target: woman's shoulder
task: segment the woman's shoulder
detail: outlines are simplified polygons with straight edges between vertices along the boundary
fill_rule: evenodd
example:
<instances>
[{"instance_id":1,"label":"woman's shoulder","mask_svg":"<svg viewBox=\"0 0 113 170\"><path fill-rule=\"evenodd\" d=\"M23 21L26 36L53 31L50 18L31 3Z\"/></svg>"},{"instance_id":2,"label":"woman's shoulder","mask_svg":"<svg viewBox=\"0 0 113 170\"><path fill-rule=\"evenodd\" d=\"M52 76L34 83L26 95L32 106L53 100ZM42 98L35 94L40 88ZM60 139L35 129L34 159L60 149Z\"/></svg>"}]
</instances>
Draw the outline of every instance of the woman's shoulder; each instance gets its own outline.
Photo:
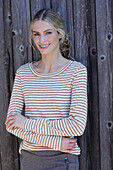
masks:
<instances>
[{"instance_id":1,"label":"woman's shoulder","mask_svg":"<svg viewBox=\"0 0 113 170\"><path fill-rule=\"evenodd\" d=\"M78 61L74 60L73 61L72 65L74 69L85 68L86 70L86 66L82 63Z\"/></svg>"},{"instance_id":2,"label":"woman's shoulder","mask_svg":"<svg viewBox=\"0 0 113 170\"><path fill-rule=\"evenodd\" d=\"M27 71L29 67L30 62L24 64L20 66L19 66L16 72L20 72Z\"/></svg>"},{"instance_id":3,"label":"woman's shoulder","mask_svg":"<svg viewBox=\"0 0 113 170\"><path fill-rule=\"evenodd\" d=\"M81 62L74 60L72 62L72 67L70 68L72 73L72 77L75 77L77 74L77 77L81 78L83 76L87 77L87 67Z\"/></svg>"},{"instance_id":4,"label":"woman's shoulder","mask_svg":"<svg viewBox=\"0 0 113 170\"><path fill-rule=\"evenodd\" d=\"M28 68L30 63L29 61L28 63L22 64L22 65L18 67L17 71L22 71Z\"/></svg>"}]
</instances>

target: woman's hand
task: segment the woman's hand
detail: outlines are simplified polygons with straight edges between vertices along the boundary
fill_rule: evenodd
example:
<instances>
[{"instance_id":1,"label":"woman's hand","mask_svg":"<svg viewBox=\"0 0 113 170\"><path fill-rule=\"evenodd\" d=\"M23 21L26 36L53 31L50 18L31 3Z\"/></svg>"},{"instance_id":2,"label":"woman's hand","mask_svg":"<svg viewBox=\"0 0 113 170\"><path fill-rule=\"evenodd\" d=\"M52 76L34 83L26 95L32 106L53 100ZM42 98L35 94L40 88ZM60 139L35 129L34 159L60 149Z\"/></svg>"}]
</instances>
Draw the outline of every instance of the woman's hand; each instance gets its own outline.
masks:
<instances>
[{"instance_id":1,"label":"woman's hand","mask_svg":"<svg viewBox=\"0 0 113 170\"><path fill-rule=\"evenodd\" d=\"M61 151L64 152L70 153L72 150L76 145L77 139L76 138L72 138L62 137L62 140Z\"/></svg>"},{"instance_id":2,"label":"woman's hand","mask_svg":"<svg viewBox=\"0 0 113 170\"><path fill-rule=\"evenodd\" d=\"M7 119L5 123L8 129L10 127L12 131L14 128L14 127L18 127L24 129L24 123L26 119L27 118L22 115L18 113L10 113L8 117L7 118Z\"/></svg>"}]
</instances>

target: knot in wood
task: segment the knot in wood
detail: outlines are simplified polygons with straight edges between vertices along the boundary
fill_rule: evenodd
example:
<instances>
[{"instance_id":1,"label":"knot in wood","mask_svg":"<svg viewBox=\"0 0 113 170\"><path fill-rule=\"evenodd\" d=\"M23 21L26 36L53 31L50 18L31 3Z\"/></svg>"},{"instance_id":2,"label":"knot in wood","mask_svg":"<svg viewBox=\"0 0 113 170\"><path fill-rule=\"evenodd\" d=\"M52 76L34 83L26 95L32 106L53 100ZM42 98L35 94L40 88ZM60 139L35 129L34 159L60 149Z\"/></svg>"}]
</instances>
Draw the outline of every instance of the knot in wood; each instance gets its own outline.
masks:
<instances>
[{"instance_id":1,"label":"knot in wood","mask_svg":"<svg viewBox=\"0 0 113 170\"><path fill-rule=\"evenodd\" d=\"M22 45L20 45L19 49L22 53L24 50L24 46Z\"/></svg>"},{"instance_id":2,"label":"knot in wood","mask_svg":"<svg viewBox=\"0 0 113 170\"><path fill-rule=\"evenodd\" d=\"M12 18L10 13L8 13L7 17L7 21L10 22L11 22Z\"/></svg>"},{"instance_id":3,"label":"knot in wood","mask_svg":"<svg viewBox=\"0 0 113 170\"><path fill-rule=\"evenodd\" d=\"M97 48L93 47L91 49L91 54L94 56L97 54L96 49Z\"/></svg>"},{"instance_id":4,"label":"knot in wood","mask_svg":"<svg viewBox=\"0 0 113 170\"><path fill-rule=\"evenodd\" d=\"M100 58L101 61L103 61L107 58L106 57L105 55L101 55Z\"/></svg>"},{"instance_id":5,"label":"knot in wood","mask_svg":"<svg viewBox=\"0 0 113 170\"><path fill-rule=\"evenodd\" d=\"M15 28L13 31L12 29L12 34L13 36L17 36L18 34L18 32Z\"/></svg>"},{"instance_id":6,"label":"knot in wood","mask_svg":"<svg viewBox=\"0 0 113 170\"><path fill-rule=\"evenodd\" d=\"M109 32L106 38L108 42L111 42L113 38L113 35L110 33Z\"/></svg>"},{"instance_id":7,"label":"knot in wood","mask_svg":"<svg viewBox=\"0 0 113 170\"><path fill-rule=\"evenodd\" d=\"M112 121L108 121L107 123L107 127L108 129L112 129L113 127L113 122Z\"/></svg>"}]
</instances>

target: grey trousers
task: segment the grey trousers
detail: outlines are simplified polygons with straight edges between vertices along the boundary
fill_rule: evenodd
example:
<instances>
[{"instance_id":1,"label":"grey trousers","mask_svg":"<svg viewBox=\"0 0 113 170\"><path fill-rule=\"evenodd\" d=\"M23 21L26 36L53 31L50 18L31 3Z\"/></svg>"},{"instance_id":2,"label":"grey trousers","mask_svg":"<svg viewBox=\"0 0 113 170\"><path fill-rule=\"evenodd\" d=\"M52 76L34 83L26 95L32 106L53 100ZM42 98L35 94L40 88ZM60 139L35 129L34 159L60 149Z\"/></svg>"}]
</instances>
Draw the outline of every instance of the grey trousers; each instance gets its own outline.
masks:
<instances>
[{"instance_id":1,"label":"grey trousers","mask_svg":"<svg viewBox=\"0 0 113 170\"><path fill-rule=\"evenodd\" d=\"M73 154L70 154L58 151L49 151L51 150L45 151L30 151L22 150L22 154L20 156L20 164L21 170L79 170L79 163L78 156Z\"/></svg>"}]
</instances>

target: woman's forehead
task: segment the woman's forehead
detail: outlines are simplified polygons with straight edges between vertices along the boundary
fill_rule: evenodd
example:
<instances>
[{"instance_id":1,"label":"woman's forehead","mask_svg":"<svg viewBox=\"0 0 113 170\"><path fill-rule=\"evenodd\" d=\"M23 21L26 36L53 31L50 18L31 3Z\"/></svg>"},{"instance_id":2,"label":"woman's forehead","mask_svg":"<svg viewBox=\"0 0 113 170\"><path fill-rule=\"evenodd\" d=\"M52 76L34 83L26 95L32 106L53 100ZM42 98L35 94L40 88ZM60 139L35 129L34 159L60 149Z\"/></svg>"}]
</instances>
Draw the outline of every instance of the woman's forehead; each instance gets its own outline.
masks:
<instances>
[{"instance_id":1,"label":"woman's forehead","mask_svg":"<svg viewBox=\"0 0 113 170\"><path fill-rule=\"evenodd\" d=\"M32 30L35 31L42 31L40 32L47 30L55 30L53 25L47 21L39 20L37 21L35 21L32 25Z\"/></svg>"}]
</instances>

